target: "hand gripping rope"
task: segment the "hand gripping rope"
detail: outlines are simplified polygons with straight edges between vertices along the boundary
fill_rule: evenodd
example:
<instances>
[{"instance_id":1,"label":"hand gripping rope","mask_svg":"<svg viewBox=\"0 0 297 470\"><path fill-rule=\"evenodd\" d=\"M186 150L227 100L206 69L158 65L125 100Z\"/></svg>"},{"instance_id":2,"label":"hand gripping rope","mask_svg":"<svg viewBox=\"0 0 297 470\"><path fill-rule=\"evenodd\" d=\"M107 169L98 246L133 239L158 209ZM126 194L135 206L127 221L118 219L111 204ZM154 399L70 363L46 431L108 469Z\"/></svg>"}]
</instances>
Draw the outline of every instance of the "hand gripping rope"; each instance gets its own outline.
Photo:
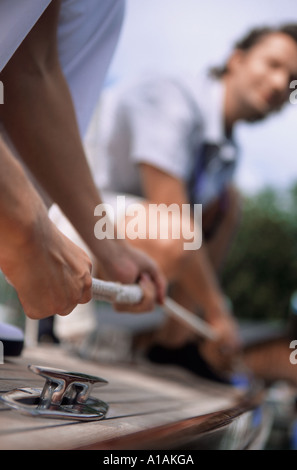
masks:
<instances>
[{"instance_id":1,"label":"hand gripping rope","mask_svg":"<svg viewBox=\"0 0 297 470\"><path fill-rule=\"evenodd\" d=\"M141 287L137 284L127 285L95 279L93 279L92 286L92 295L94 300L100 300L113 303L134 304L139 303L141 300L143 295ZM215 340L216 335L212 328L204 321L180 305L170 298L166 297L163 305L162 306L165 312L169 315L173 316L180 321L187 325L193 331L201 337L212 340Z\"/></svg>"}]
</instances>

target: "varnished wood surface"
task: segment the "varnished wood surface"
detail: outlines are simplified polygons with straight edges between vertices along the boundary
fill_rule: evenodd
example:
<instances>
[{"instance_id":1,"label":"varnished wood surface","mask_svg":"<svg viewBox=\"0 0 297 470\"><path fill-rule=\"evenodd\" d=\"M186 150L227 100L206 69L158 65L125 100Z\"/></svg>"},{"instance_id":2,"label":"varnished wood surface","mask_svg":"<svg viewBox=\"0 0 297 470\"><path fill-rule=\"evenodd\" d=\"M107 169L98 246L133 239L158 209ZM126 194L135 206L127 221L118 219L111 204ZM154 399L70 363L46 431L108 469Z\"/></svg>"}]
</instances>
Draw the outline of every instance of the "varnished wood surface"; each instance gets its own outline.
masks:
<instances>
[{"instance_id":1,"label":"varnished wood surface","mask_svg":"<svg viewBox=\"0 0 297 470\"><path fill-rule=\"evenodd\" d=\"M83 360L56 346L26 349L20 358L9 358L0 368L0 393L17 388L32 387L43 387L44 380L27 369L29 364L41 365L99 376L107 380L108 384L92 391L92 396L108 402L109 410L104 420L92 422L85 422L25 416L0 404L0 449L147 449L194 448L200 445L209 446L208 442L203 443L208 435L211 442L212 432L223 431L233 422L235 446L247 446L253 437L251 433L258 433L259 429L254 431L249 427L252 416L250 411L259 406L263 397L260 392L249 398L242 392L228 386L210 383L175 369L132 365L107 365Z\"/></svg>"}]
</instances>

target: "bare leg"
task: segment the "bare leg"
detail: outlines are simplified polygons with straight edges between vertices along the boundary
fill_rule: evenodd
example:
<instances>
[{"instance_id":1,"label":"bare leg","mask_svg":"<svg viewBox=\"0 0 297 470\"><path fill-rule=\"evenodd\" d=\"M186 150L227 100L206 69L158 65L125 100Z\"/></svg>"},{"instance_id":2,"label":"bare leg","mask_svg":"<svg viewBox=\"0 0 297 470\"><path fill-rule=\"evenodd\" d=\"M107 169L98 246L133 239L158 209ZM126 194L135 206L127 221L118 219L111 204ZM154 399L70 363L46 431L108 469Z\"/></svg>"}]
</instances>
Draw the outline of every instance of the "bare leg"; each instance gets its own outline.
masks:
<instances>
[{"instance_id":1,"label":"bare leg","mask_svg":"<svg viewBox=\"0 0 297 470\"><path fill-rule=\"evenodd\" d=\"M179 321L172 317L169 317L159 330L155 332L154 341L166 347L173 348L180 347L184 344L189 341L193 341L197 340L197 337L193 331L180 323ZM194 302L187 296L182 287L177 283L172 286L171 297L179 304L185 307L190 311L195 312L196 307Z\"/></svg>"},{"instance_id":2,"label":"bare leg","mask_svg":"<svg viewBox=\"0 0 297 470\"><path fill-rule=\"evenodd\" d=\"M290 340L287 336L282 338L273 339L260 344L248 347L245 349L243 357L246 365L255 376L264 380L269 383L279 380L288 381L297 387L297 364L293 364L290 360L290 356L292 352L290 348Z\"/></svg>"}]
</instances>

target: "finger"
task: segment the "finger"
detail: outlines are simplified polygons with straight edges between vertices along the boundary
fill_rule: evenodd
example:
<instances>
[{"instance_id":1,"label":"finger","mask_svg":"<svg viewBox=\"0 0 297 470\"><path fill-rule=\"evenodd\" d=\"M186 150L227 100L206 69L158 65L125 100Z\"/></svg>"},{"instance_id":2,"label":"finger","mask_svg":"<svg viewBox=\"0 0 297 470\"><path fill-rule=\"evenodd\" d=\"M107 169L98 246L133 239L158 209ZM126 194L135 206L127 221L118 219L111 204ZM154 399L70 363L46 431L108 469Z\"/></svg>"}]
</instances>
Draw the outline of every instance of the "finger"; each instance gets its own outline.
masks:
<instances>
[{"instance_id":1,"label":"finger","mask_svg":"<svg viewBox=\"0 0 297 470\"><path fill-rule=\"evenodd\" d=\"M156 300L159 304L163 304L165 300L167 289L167 281L163 273L154 265L153 264L151 268L148 272L156 287Z\"/></svg>"},{"instance_id":2,"label":"finger","mask_svg":"<svg viewBox=\"0 0 297 470\"><path fill-rule=\"evenodd\" d=\"M55 314L61 316L66 316L70 314L74 310L77 305L78 304L74 304L70 307L69 307L58 313Z\"/></svg>"},{"instance_id":3,"label":"finger","mask_svg":"<svg viewBox=\"0 0 297 470\"><path fill-rule=\"evenodd\" d=\"M139 284L143 292L143 297L140 303L134 304L121 304L115 303L114 308L119 312L125 312L130 311L128 312L134 313L147 312L153 310L156 304L156 286L152 281L149 275L143 272L140 279Z\"/></svg>"},{"instance_id":4,"label":"finger","mask_svg":"<svg viewBox=\"0 0 297 470\"><path fill-rule=\"evenodd\" d=\"M92 276L90 275L86 277L82 291L81 295L77 303L82 304L88 303L92 298Z\"/></svg>"}]
</instances>

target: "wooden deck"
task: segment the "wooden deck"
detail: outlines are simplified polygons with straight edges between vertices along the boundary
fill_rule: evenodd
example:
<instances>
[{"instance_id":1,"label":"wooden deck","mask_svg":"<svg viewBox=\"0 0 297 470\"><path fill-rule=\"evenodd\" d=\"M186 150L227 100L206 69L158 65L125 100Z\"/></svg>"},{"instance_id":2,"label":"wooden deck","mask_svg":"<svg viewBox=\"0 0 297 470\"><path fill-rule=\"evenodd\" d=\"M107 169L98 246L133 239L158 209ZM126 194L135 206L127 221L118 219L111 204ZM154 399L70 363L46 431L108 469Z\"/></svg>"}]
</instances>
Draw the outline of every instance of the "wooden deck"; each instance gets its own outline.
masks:
<instances>
[{"instance_id":1,"label":"wooden deck","mask_svg":"<svg viewBox=\"0 0 297 470\"><path fill-rule=\"evenodd\" d=\"M27 369L28 364L41 365L99 376L107 380L108 385L92 390L92 396L103 400L109 404L109 411L102 421L85 422L24 416L0 403L0 449L45 449L120 449L230 449L257 448L262 446L269 427L269 416L262 406L264 390L248 394L228 386L216 384L197 378L173 368L156 367L152 368L146 365L107 365L83 360L54 345L32 349L25 349L21 357L7 358L4 365L0 365L0 393L17 388L30 387L43 387L44 380Z\"/></svg>"}]
</instances>

